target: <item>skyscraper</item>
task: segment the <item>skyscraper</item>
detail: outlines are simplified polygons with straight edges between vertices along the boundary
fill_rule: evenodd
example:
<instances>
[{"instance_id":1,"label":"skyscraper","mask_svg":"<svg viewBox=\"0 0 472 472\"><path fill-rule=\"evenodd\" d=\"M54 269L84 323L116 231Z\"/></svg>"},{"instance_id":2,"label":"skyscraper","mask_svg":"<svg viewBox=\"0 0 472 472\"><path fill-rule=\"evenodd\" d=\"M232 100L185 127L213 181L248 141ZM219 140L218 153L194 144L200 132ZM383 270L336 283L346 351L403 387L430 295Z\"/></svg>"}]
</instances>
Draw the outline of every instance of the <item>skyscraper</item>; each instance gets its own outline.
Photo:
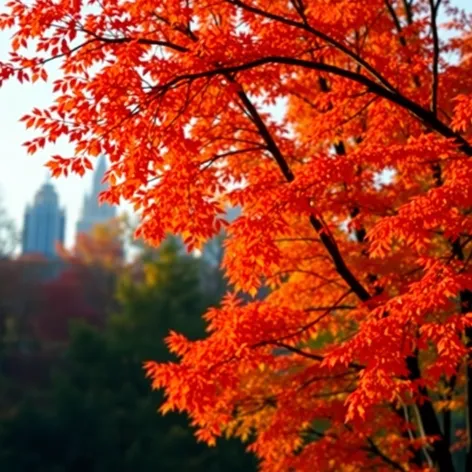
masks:
<instances>
[{"instance_id":1,"label":"skyscraper","mask_svg":"<svg viewBox=\"0 0 472 472\"><path fill-rule=\"evenodd\" d=\"M98 165L94 172L93 179L92 190L90 194L86 194L84 198L81 216L77 224L77 233L90 233L91 229L98 224L105 223L116 217L116 207L106 204L100 205L98 201L99 194L107 188L107 185L101 182L107 169L106 160L103 156L99 158Z\"/></svg>"},{"instance_id":2,"label":"skyscraper","mask_svg":"<svg viewBox=\"0 0 472 472\"><path fill-rule=\"evenodd\" d=\"M23 254L28 254L35 253L44 255L48 258L52 258L56 256L56 243L64 243L65 225L65 211L59 207L59 201L58 196L54 188L50 182L45 182L35 195L34 203L26 208L24 218L24 223L22 239L22 244Z\"/></svg>"}]
</instances>

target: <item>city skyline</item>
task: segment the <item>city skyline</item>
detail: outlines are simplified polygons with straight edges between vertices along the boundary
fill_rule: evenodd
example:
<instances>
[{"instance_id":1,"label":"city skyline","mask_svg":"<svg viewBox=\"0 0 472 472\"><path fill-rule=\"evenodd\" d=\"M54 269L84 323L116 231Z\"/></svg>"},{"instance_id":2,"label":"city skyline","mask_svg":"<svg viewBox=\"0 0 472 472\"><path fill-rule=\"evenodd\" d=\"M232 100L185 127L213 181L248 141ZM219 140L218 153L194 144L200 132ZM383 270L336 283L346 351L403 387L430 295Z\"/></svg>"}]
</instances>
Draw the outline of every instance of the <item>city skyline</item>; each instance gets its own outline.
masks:
<instances>
[{"instance_id":1,"label":"city skyline","mask_svg":"<svg viewBox=\"0 0 472 472\"><path fill-rule=\"evenodd\" d=\"M91 188L83 193L83 200L82 209L78 221L70 221L67 216L67 212L62 205L60 195L57 191L52 179L48 176L35 194L33 201L27 204L24 210L23 226L18 229L21 236L21 254L42 254L49 258L57 256L56 243L65 244L65 230L68 226L73 228L74 242L80 233L89 233L95 225L109 221L117 216L117 208L106 204L100 205L98 201L98 196L107 186L103 181L103 177L107 169L107 160L105 156L101 156L93 172Z\"/></svg>"},{"instance_id":2,"label":"city skyline","mask_svg":"<svg viewBox=\"0 0 472 472\"><path fill-rule=\"evenodd\" d=\"M33 200L35 192L44 181L46 170L44 166L52 154L73 155L73 149L66 140L60 140L53 146L49 145L40 153L34 156L27 155L22 143L35 136L35 132L27 129L19 120L23 115L29 113L33 107L42 108L48 107L54 100L54 95L52 91L52 82L62 75L53 61L47 68L49 79L47 83L38 82L34 84L21 84L14 80L8 81L0 88L0 101L2 108L0 115L0 140L2 144L0 164L0 190L1 202L6 209L9 216L13 218L19 231L22 227L23 212L27 204ZM82 205L82 196L92 184L92 172L87 172L84 177L72 175L66 178L61 177L52 181L61 197L61 201L67 212L69 222L75 222L67 226L65 237L65 243L68 248L74 244L75 224L79 219ZM7 61L10 47L10 39L11 33L3 31L0 35L0 61ZM468 11L472 12L472 3L468 0L456 0L455 5ZM124 211L132 211L132 206L125 203L116 208L118 212ZM0 11L4 10L0 5ZM96 166L96 160L92 164ZM446 34L443 29L442 34Z\"/></svg>"},{"instance_id":3,"label":"city skyline","mask_svg":"<svg viewBox=\"0 0 472 472\"><path fill-rule=\"evenodd\" d=\"M108 204L99 204L98 197L102 191L106 190L107 186L103 181L103 177L107 169L107 162L105 156L100 156L96 169L95 169L93 174L92 189L84 194L82 208L80 218L76 224L76 235L80 233L88 233L96 224L111 220L117 216L117 208Z\"/></svg>"},{"instance_id":4,"label":"city skyline","mask_svg":"<svg viewBox=\"0 0 472 472\"><path fill-rule=\"evenodd\" d=\"M36 193L33 203L27 206L24 213L24 222L22 230L22 246L21 250L22 254L40 254L49 258L53 258L57 256L57 244L63 244L66 221L65 209L61 207L59 197L52 184L47 180L39 189Z\"/></svg>"}]
</instances>

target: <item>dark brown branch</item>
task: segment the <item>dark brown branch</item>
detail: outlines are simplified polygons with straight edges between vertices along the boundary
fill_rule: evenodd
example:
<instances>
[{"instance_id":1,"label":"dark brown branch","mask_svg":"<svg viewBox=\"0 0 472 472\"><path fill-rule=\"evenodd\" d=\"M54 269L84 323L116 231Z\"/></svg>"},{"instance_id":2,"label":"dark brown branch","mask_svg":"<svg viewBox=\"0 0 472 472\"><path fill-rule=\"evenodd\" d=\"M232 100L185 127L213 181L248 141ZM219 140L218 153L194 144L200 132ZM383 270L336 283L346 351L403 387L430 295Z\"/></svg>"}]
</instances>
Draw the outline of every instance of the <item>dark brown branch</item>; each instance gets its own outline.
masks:
<instances>
[{"instance_id":1,"label":"dark brown branch","mask_svg":"<svg viewBox=\"0 0 472 472\"><path fill-rule=\"evenodd\" d=\"M157 92L164 93L182 83L189 82L202 78L220 75L227 75L269 64L281 64L295 66L328 73L342 77L365 86L369 91L398 105L415 116L427 126L440 134L445 138L452 139L457 143L459 149L467 155L472 157L472 145L464 138L459 134L455 132L439 119L430 111L425 109L413 101L398 93L389 90L361 74L330 65L301 59L281 56L268 56L242 64L233 66L223 66L209 70L191 74L184 74L176 77L170 81L155 88Z\"/></svg>"},{"instance_id":2,"label":"dark brown branch","mask_svg":"<svg viewBox=\"0 0 472 472\"><path fill-rule=\"evenodd\" d=\"M433 448L431 452L432 459L438 464L440 472L454 472L454 467L448 445L442 433L436 414L430 400L428 398L428 392L424 386L420 386L418 390L422 398L417 402L417 406L424 431L427 436L436 438L435 442L432 444ZM409 372L409 380L413 381L421 379L421 374L419 366L417 353L407 358L407 365Z\"/></svg>"},{"instance_id":3,"label":"dark brown branch","mask_svg":"<svg viewBox=\"0 0 472 472\"><path fill-rule=\"evenodd\" d=\"M385 0L386 7L394 23L396 29L398 33L398 38L401 45L405 48L407 48L407 42L405 37L403 31L400 21L396 12L389 0ZM413 74L413 82L418 89L421 85L420 79L417 74ZM407 62L411 65L411 60L408 56Z\"/></svg>"},{"instance_id":4,"label":"dark brown branch","mask_svg":"<svg viewBox=\"0 0 472 472\"><path fill-rule=\"evenodd\" d=\"M45 65L47 63L60 58L63 57L68 56L81 49L88 45L93 43L97 41L95 39L91 39L91 40L84 41L84 42L70 49L66 52L57 54L48 58L41 60L41 65Z\"/></svg>"},{"instance_id":5,"label":"dark brown branch","mask_svg":"<svg viewBox=\"0 0 472 472\"><path fill-rule=\"evenodd\" d=\"M401 472L406 472L406 469L405 469L398 463L389 458L388 456L384 454L374 442L371 438L367 437L366 439L369 444L372 451L373 452L381 458L384 462L388 464L396 470L403 471Z\"/></svg>"},{"instance_id":6,"label":"dark brown branch","mask_svg":"<svg viewBox=\"0 0 472 472\"><path fill-rule=\"evenodd\" d=\"M351 310L357 307L350 305L335 305L333 306L324 307L322 306L315 306L306 308L304 311L308 312L313 311L324 311L331 310L329 311L342 310Z\"/></svg>"},{"instance_id":7,"label":"dark brown branch","mask_svg":"<svg viewBox=\"0 0 472 472\"><path fill-rule=\"evenodd\" d=\"M385 0L385 4L390 15L394 23L398 33L399 33L399 40L402 46L406 47L407 43L405 38L403 34L403 30L400 22L395 10L389 0Z\"/></svg>"},{"instance_id":8,"label":"dark brown branch","mask_svg":"<svg viewBox=\"0 0 472 472\"><path fill-rule=\"evenodd\" d=\"M297 389L298 392L306 388L312 384L316 382L325 382L329 380L342 379L346 379L347 377L351 377L347 380L352 380L352 376L356 376L356 372L349 371L345 371L338 374L334 374L322 376L315 376L311 377L300 385Z\"/></svg>"},{"instance_id":9,"label":"dark brown branch","mask_svg":"<svg viewBox=\"0 0 472 472\"><path fill-rule=\"evenodd\" d=\"M93 32L87 29L83 28L80 30L93 37L95 41L100 41L104 43L117 44L122 44L135 42L138 44L160 46L175 50L179 52L188 52L188 48L171 42L154 39L144 38L139 38L117 37L118 38L100 36Z\"/></svg>"},{"instance_id":10,"label":"dark brown branch","mask_svg":"<svg viewBox=\"0 0 472 472\"><path fill-rule=\"evenodd\" d=\"M329 44L350 58L376 79L385 87L391 91L395 91L395 88L373 67L353 51L328 35L314 28L306 23L301 23L261 9L251 5L248 5L240 0L227 0L228 2L254 14L282 23L286 25L301 29L308 32L314 36Z\"/></svg>"},{"instance_id":11,"label":"dark brown branch","mask_svg":"<svg viewBox=\"0 0 472 472\"><path fill-rule=\"evenodd\" d=\"M305 14L305 7L303 4L302 0L290 0L290 2L299 15L303 21L304 24L307 24L307 18Z\"/></svg>"},{"instance_id":12,"label":"dark brown branch","mask_svg":"<svg viewBox=\"0 0 472 472\"><path fill-rule=\"evenodd\" d=\"M445 441L448 447L450 448L452 444L451 437L451 430L452 426L451 417L451 410L448 405L443 413L444 427L443 425L444 435ZM446 384L448 391L446 395L446 400L451 401L456 383L458 377L454 376Z\"/></svg>"},{"instance_id":13,"label":"dark brown branch","mask_svg":"<svg viewBox=\"0 0 472 472\"><path fill-rule=\"evenodd\" d=\"M267 344L276 346L287 350L303 357L315 360L321 362L325 359L324 356L311 353L282 342L270 342ZM366 367L357 363L351 362L346 366L357 371L363 370Z\"/></svg>"},{"instance_id":14,"label":"dark brown branch","mask_svg":"<svg viewBox=\"0 0 472 472\"><path fill-rule=\"evenodd\" d=\"M286 335L273 339L263 341L252 347L256 347L283 341L294 337L299 336L314 326L325 317L329 315L329 314L336 309L337 304L347 297L352 291L348 291L340 297L332 307L328 307L325 312L309 323L301 327L295 331Z\"/></svg>"},{"instance_id":15,"label":"dark brown branch","mask_svg":"<svg viewBox=\"0 0 472 472\"><path fill-rule=\"evenodd\" d=\"M201 170L205 170L211 166L214 162L220 159L240 154L264 150L262 144L261 146L249 148L240 149L229 151L219 154L217 154L206 160L200 163Z\"/></svg>"},{"instance_id":16,"label":"dark brown branch","mask_svg":"<svg viewBox=\"0 0 472 472\"><path fill-rule=\"evenodd\" d=\"M405 12L405 14L407 18L408 25L411 25L413 22L413 17L412 4L413 0L409 0L411 1L409 3L408 0L403 0L403 4Z\"/></svg>"},{"instance_id":17,"label":"dark brown branch","mask_svg":"<svg viewBox=\"0 0 472 472\"><path fill-rule=\"evenodd\" d=\"M431 110L434 115L438 114L437 113L438 91L438 83L439 61L439 40L437 24L437 15L441 0L433 0L429 0L430 7L431 13L431 25L433 40L433 51L432 74L431 106Z\"/></svg>"},{"instance_id":18,"label":"dark brown branch","mask_svg":"<svg viewBox=\"0 0 472 472\"><path fill-rule=\"evenodd\" d=\"M329 235L320 219L311 214L309 218L310 223L317 232L321 241L330 255L338 273L360 300L365 301L370 300L370 295L360 282L357 279L347 266L334 239ZM287 182L292 182L295 178L289 166L255 107L242 89L237 93L244 105L252 117L254 122L266 144L269 151L272 154Z\"/></svg>"},{"instance_id":19,"label":"dark brown branch","mask_svg":"<svg viewBox=\"0 0 472 472\"><path fill-rule=\"evenodd\" d=\"M395 469L403 472L407 472L400 464L394 461L384 454L378 447L370 437L365 437L368 445L361 448L363 450L367 452L372 453L376 455L383 461ZM321 439L325 439L327 438L339 441L339 437L333 434L328 434L320 432L310 427L305 430L307 433L317 437Z\"/></svg>"},{"instance_id":20,"label":"dark brown branch","mask_svg":"<svg viewBox=\"0 0 472 472\"><path fill-rule=\"evenodd\" d=\"M298 238L280 238L274 239L274 242L278 243L285 242L309 242L307 243L316 242L320 242L320 240L316 238L302 237Z\"/></svg>"}]
</instances>

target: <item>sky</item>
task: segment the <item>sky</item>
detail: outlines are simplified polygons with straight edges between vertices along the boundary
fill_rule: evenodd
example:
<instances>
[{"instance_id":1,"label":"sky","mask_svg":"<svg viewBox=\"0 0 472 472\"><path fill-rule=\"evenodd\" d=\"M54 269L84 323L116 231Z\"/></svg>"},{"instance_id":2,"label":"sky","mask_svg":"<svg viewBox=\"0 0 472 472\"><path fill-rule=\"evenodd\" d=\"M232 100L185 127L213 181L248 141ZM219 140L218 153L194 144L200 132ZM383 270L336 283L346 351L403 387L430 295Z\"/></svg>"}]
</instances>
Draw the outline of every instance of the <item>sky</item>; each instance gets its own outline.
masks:
<instances>
[{"instance_id":1,"label":"sky","mask_svg":"<svg viewBox=\"0 0 472 472\"><path fill-rule=\"evenodd\" d=\"M27 204L31 203L35 194L47 177L47 171L44 165L52 154L62 154L67 155L70 151L70 147L65 143L59 143L52 147L47 148L33 156L27 155L22 143L34 136L34 132L26 130L24 124L18 121L21 116L30 112L33 107L44 108L50 105L53 101L51 82L59 76L52 63L48 70L50 80L47 84L38 82L33 85L27 83L23 85L14 80L9 81L0 88L0 188L1 204L6 207L8 213L15 221L17 228L21 230L24 210ZM90 189L93 174L89 172L83 177L74 175L64 178L54 179L54 184L59 195L60 203L66 210L67 217L66 226L66 246L70 247L74 243L76 223L80 214L84 193ZM0 32L0 61L6 59L9 46L9 37L10 33ZM472 12L472 0L452 0L452 4ZM129 208L122 206L119 210L129 210Z\"/></svg>"},{"instance_id":2,"label":"sky","mask_svg":"<svg viewBox=\"0 0 472 472\"><path fill-rule=\"evenodd\" d=\"M0 204L7 208L7 212L15 221L17 228L21 230L23 223L23 216L26 205L32 202L37 191L46 180L49 174L44 165L52 154L71 155L71 148L66 141L53 146L49 146L32 156L27 154L22 143L35 136L35 132L26 129L23 123L19 122L20 117L31 111L33 107L45 108L53 103L52 81L60 76L56 68L48 67L49 78L48 83L41 82L21 84L15 80L7 81L0 89ZM80 215L84 194L91 190L92 180L92 173L88 172L82 177L74 174L67 177L54 178L52 182L59 195L60 205L66 209L66 246L70 247L74 244L76 224ZM0 61L7 58L9 34L0 31ZM120 206L120 211L129 209L129 207Z\"/></svg>"}]
</instances>

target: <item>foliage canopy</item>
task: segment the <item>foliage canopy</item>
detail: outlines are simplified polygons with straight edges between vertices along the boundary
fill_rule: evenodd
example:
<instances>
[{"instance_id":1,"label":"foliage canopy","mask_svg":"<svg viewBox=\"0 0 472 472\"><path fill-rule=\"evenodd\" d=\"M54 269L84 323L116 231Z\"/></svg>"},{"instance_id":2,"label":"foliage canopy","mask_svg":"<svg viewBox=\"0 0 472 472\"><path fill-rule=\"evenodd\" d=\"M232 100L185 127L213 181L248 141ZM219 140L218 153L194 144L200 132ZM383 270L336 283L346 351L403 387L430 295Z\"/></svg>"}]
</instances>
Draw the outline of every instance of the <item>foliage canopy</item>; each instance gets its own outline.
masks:
<instances>
[{"instance_id":1,"label":"foliage canopy","mask_svg":"<svg viewBox=\"0 0 472 472\"><path fill-rule=\"evenodd\" d=\"M222 228L225 205L241 205L243 214L229 226L223 267L235 289L254 293L263 284L273 289L266 299L245 304L229 293L221 307L207 311L208 336L196 342L172 332L167 342L180 361L145 366L156 388L164 388L167 398L162 410L188 411L200 439L212 444L222 434L255 439L249 446L262 460L262 470L345 470L454 470L451 448L467 448L467 470L472 470L471 432L452 428L453 411L464 412L472 425L471 315L472 305L471 249L472 65L471 19L444 0L214 0L88 0L9 0L0 27L14 29L9 62L2 65L2 79L46 80L49 61L60 63L60 76L54 82L55 102L46 110L35 109L22 120L40 133L25 145L31 153L66 136L74 146L73 156L53 156L48 165L54 175L84 172L101 152L110 156L109 189L102 197L113 204L127 199L142 216L138 235L157 245L169 231L183 236L188 248L198 247ZM458 33L441 40L438 17L440 9L449 29ZM392 168L393 178L379 182L378 175Z\"/></svg>"}]
</instances>

